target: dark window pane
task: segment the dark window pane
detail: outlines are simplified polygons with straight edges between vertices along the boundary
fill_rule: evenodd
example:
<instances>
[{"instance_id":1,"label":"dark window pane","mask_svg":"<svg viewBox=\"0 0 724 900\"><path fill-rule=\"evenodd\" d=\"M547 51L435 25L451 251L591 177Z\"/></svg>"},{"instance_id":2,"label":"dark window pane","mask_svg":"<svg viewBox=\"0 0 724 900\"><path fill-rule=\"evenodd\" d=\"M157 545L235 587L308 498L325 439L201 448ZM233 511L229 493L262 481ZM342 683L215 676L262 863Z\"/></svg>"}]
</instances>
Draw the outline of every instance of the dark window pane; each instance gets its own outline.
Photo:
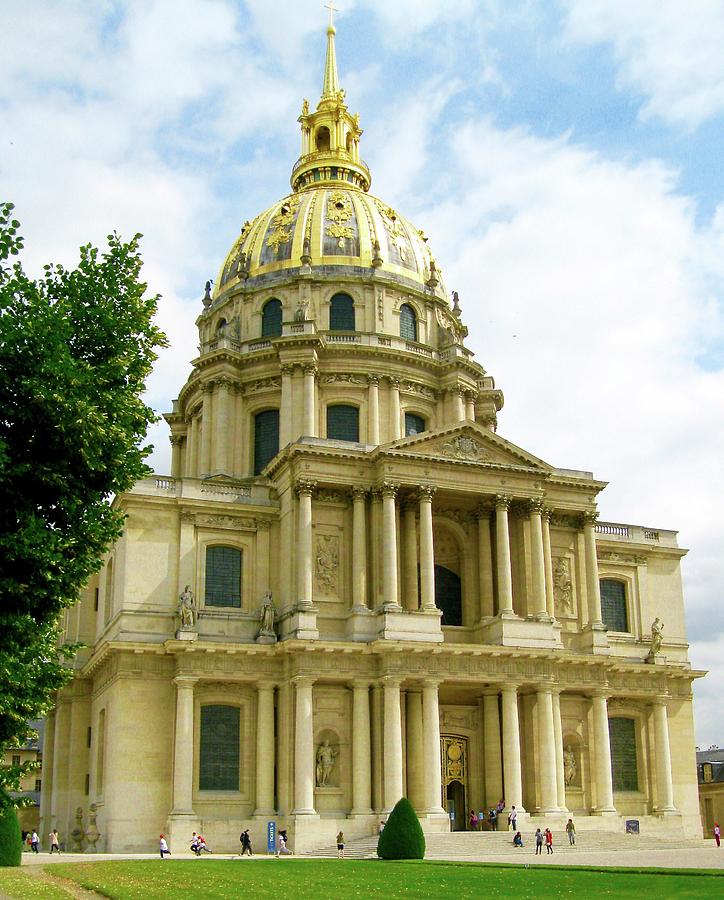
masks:
<instances>
[{"instance_id":1,"label":"dark window pane","mask_svg":"<svg viewBox=\"0 0 724 900\"><path fill-rule=\"evenodd\" d=\"M224 790L239 791L239 783L240 709L238 707L218 705L201 706L200 741L199 790Z\"/></svg>"},{"instance_id":2,"label":"dark window pane","mask_svg":"<svg viewBox=\"0 0 724 900\"><path fill-rule=\"evenodd\" d=\"M442 612L441 625L462 626L462 609L461 582L459 576L450 570L440 565L435 565L434 569L435 579L435 604Z\"/></svg>"},{"instance_id":3,"label":"dark window pane","mask_svg":"<svg viewBox=\"0 0 724 900\"><path fill-rule=\"evenodd\" d=\"M414 310L407 304L403 304L400 309L400 336L408 340L417 341L417 319Z\"/></svg>"},{"instance_id":4,"label":"dark window pane","mask_svg":"<svg viewBox=\"0 0 724 900\"><path fill-rule=\"evenodd\" d=\"M348 295L344 294L337 294L331 299L330 314L330 330L345 331L355 331L355 312L352 298Z\"/></svg>"},{"instance_id":5,"label":"dark window pane","mask_svg":"<svg viewBox=\"0 0 724 900\"><path fill-rule=\"evenodd\" d=\"M602 621L609 630L621 632L628 632L626 589L623 582L611 579L602 579L600 582Z\"/></svg>"},{"instance_id":6,"label":"dark window pane","mask_svg":"<svg viewBox=\"0 0 724 900\"><path fill-rule=\"evenodd\" d=\"M425 420L420 416L410 413L405 413L405 436L415 435L425 431Z\"/></svg>"},{"instance_id":7,"label":"dark window pane","mask_svg":"<svg viewBox=\"0 0 724 900\"><path fill-rule=\"evenodd\" d=\"M272 299L265 304L262 314L262 336L280 336L282 333L282 303L277 299Z\"/></svg>"},{"instance_id":8,"label":"dark window pane","mask_svg":"<svg viewBox=\"0 0 724 900\"><path fill-rule=\"evenodd\" d=\"M277 409L263 411L254 417L254 474L258 475L279 451L279 413Z\"/></svg>"},{"instance_id":9,"label":"dark window pane","mask_svg":"<svg viewBox=\"0 0 724 900\"><path fill-rule=\"evenodd\" d=\"M207 547L206 556L205 597L205 606L241 607L241 553L237 548L219 546Z\"/></svg>"},{"instance_id":10,"label":"dark window pane","mask_svg":"<svg viewBox=\"0 0 724 900\"><path fill-rule=\"evenodd\" d=\"M611 755L613 786L614 791L638 791L638 784L635 721L630 718L616 717L609 719L609 732Z\"/></svg>"},{"instance_id":11,"label":"dark window pane","mask_svg":"<svg viewBox=\"0 0 724 900\"><path fill-rule=\"evenodd\" d=\"M327 407L327 438L355 442L359 442L359 412L356 406L336 405Z\"/></svg>"}]
</instances>

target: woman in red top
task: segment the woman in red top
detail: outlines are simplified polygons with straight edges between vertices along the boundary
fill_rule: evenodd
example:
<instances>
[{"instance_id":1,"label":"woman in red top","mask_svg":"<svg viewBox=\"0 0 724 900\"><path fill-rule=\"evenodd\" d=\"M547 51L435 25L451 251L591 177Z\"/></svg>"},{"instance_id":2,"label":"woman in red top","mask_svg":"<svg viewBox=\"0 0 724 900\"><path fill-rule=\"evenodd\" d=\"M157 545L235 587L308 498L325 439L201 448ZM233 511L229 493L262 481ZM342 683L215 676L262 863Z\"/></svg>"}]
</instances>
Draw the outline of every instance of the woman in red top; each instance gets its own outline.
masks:
<instances>
[{"instance_id":1,"label":"woman in red top","mask_svg":"<svg viewBox=\"0 0 724 900\"><path fill-rule=\"evenodd\" d=\"M547 854L553 854L553 842L552 833L548 827L545 831L545 842L546 846Z\"/></svg>"}]
</instances>

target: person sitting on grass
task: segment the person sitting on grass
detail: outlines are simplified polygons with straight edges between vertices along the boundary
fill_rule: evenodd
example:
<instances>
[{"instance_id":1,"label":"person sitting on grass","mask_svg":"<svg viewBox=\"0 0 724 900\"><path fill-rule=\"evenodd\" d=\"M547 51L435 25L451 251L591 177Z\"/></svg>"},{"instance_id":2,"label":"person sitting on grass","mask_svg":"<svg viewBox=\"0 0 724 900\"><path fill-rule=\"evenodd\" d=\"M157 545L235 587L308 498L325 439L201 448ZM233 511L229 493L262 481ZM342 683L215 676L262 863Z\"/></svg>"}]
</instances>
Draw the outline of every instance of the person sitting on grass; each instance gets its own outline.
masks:
<instances>
[{"instance_id":1,"label":"person sitting on grass","mask_svg":"<svg viewBox=\"0 0 724 900\"><path fill-rule=\"evenodd\" d=\"M522 848L524 846L521 833L520 831L517 831L514 837L513 842L513 846L518 848Z\"/></svg>"}]
</instances>

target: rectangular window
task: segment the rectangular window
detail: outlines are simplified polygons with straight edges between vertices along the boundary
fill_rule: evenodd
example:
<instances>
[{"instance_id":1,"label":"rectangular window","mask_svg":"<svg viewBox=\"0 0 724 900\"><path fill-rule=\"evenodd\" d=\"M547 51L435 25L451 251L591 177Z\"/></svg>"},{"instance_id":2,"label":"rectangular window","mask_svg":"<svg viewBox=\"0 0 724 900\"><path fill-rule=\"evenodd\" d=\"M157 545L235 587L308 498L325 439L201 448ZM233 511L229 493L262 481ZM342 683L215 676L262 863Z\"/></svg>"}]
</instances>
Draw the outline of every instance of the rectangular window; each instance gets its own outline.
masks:
<instances>
[{"instance_id":1,"label":"rectangular window","mask_svg":"<svg viewBox=\"0 0 724 900\"><path fill-rule=\"evenodd\" d=\"M609 731L613 784L614 791L638 791L638 783L635 720L630 718L615 717L609 719Z\"/></svg>"},{"instance_id":2,"label":"rectangular window","mask_svg":"<svg viewBox=\"0 0 724 900\"><path fill-rule=\"evenodd\" d=\"M405 413L405 436L409 436L419 434L425 431L425 421L421 416L411 413Z\"/></svg>"},{"instance_id":3,"label":"rectangular window","mask_svg":"<svg viewBox=\"0 0 724 900\"><path fill-rule=\"evenodd\" d=\"M707 783L713 781L713 771L712 764L706 762L703 766L703 781Z\"/></svg>"},{"instance_id":4,"label":"rectangular window","mask_svg":"<svg viewBox=\"0 0 724 900\"><path fill-rule=\"evenodd\" d=\"M85 777L85 781L84 792L86 796L88 796L90 791L90 774L86 773Z\"/></svg>"},{"instance_id":5,"label":"rectangular window","mask_svg":"<svg viewBox=\"0 0 724 900\"><path fill-rule=\"evenodd\" d=\"M99 608L99 588L97 587L95 588L94 597L94 611L97 612Z\"/></svg>"},{"instance_id":6,"label":"rectangular window","mask_svg":"<svg viewBox=\"0 0 724 900\"><path fill-rule=\"evenodd\" d=\"M13 754L12 757L12 763L11 761L12 766L19 766L21 763L21 759L20 755Z\"/></svg>"},{"instance_id":7,"label":"rectangular window","mask_svg":"<svg viewBox=\"0 0 724 900\"><path fill-rule=\"evenodd\" d=\"M34 790L37 792L40 792L42 788L42 780L40 779L35 779L35 786Z\"/></svg>"},{"instance_id":8,"label":"rectangular window","mask_svg":"<svg viewBox=\"0 0 724 900\"><path fill-rule=\"evenodd\" d=\"M205 596L204 601L206 606L227 607L241 608L241 551L233 547L214 546L207 548L206 555Z\"/></svg>"},{"instance_id":9,"label":"rectangular window","mask_svg":"<svg viewBox=\"0 0 724 900\"><path fill-rule=\"evenodd\" d=\"M102 795L104 786L104 767L105 745L105 732L106 712L105 708L100 710L98 722L97 735L96 767L95 780L95 791L97 795Z\"/></svg>"},{"instance_id":10,"label":"rectangular window","mask_svg":"<svg viewBox=\"0 0 724 900\"><path fill-rule=\"evenodd\" d=\"M88 726L87 729L86 744L87 748L91 748L92 734L92 730L91 726Z\"/></svg>"},{"instance_id":11,"label":"rectangular window","mask_svg":"<svg viewBox=\"0 0 724 900\"><path fill-rule=\"evenodd\" d=\"M327 407L327 438L345 441L359 442L359 412L356 406L336 405Z\"/></svg>"},{"instance_id":12,"label":"rectangular window","mask_svg":"<svg viewBox=\"0 0 724 900\"><path fill-rule=\"evenodd\" d=\"M602 622L609 630L619 632L629 632L628 624L626 594L626 587L623 582L612 579L601 579L600 584Z\"/></svg>"},{"instance_id":13,"label":"rectangular window","mask_svg":"<svg viewBox=\"0 0 724 900\"><path fill-rule=\"evenodd\" d=\"M254 474L258 475L277 454L279 450L279 409L271 409L258 413L254 418Z\"/></svg>"},{"instance_id":14,"label":"rectangular window","mask_svg":"<svg viewBox=\"0 0 724 900\"><path fill-rule=\"evenodd\" d=\"M217 705L201 706L200 738L199 791L239 791L240 735L240 707Z\"/></svg>"}]
</instances>

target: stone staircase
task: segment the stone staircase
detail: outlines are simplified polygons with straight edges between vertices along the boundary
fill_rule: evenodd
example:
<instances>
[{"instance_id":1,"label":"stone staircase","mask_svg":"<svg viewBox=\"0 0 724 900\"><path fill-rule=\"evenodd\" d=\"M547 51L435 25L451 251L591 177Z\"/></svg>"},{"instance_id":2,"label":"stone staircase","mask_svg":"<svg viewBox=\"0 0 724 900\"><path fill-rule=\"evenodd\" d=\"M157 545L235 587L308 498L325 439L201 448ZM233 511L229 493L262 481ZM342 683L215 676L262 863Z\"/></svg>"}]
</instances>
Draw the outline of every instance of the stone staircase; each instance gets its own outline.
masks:
<instances>
[{"instance_id":1,"label":"stone staircase","mask_svg":"<svg viewBox=\"0 0 724 900\"><path fill-rule=\"evenodd\" d=\"M456 861L478 861L504 857L506 862L513 861L524 853L512 846L512 832L454 832L426 834L426 859ZM570 846L565 832L554 830L554 854L564 856L572 862L578 850L608 852L635 850L659 850L709 847L712 843L701 840L683 840L679 838L665 838L646 834L632 835L602 831L584 831L576 835L576 846ZM345 858L362 859L376 859L377 835L356 839L345 843ZM321 858L337 858L337 849L335 844L306 852L300 855ZM525 856L534 848L534 828L522 832Z\"/></svg>"}]
</instances>

